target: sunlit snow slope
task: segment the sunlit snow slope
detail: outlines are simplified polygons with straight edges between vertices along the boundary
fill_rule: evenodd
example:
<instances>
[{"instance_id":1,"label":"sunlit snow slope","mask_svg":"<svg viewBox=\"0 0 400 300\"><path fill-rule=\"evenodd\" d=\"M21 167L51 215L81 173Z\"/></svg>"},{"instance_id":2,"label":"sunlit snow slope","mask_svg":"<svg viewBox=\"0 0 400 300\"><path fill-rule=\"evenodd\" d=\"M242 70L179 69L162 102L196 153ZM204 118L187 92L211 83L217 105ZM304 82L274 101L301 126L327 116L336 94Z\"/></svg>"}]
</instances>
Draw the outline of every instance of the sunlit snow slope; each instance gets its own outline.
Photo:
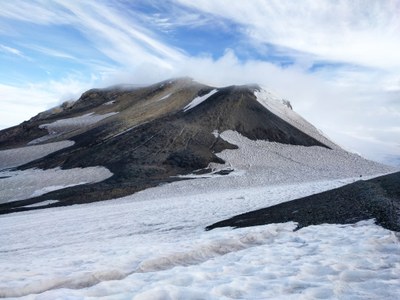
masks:
<instances>
[{"instance_id":1,"label":"sunlit snow slope","mask_svg":"<svg viewBox=\"0 0 400 300\"><path fill-rule=\"evenodd\" d=\"M325 136L324 137L323 133L299 115L294 112L289 101L281 98L266 90L262 88L257 88L254 93L258 101L269 110L281 118L297 128L302 131L311 136L317 140L333 149L338 149L339 147Z\"/></svg>"}]
</instances>

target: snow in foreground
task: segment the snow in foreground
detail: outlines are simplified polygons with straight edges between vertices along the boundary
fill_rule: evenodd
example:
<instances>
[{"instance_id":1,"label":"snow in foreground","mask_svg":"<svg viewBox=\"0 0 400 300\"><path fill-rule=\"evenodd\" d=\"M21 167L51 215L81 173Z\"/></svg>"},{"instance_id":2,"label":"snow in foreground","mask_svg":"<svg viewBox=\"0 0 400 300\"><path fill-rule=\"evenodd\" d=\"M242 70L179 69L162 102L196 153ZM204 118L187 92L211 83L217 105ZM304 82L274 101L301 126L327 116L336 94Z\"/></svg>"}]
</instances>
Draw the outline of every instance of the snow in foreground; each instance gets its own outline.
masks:
<instances>
[{"instance_id":1,"label":"snow in foreground","mask_svg":"<svg viewBox=\"0 0 400 300\"><path fill-rule=\"evenodd\" d=\"M307 227L295 232L293 223L275 224L234 230L226 228L205 232L204 227L216 221L245 211L279 203L290 199L343 185L347 181L339 180L243 189L222 189L218 192L148 199L155 189L167 191L172 185L151 189L120 200L4 215L0 217L0 297L22 297L26 299L78 299L96 297L107 299L211 299L237 298L254 299L277 298L294 299L335 298L355 299L376 298L395 299L400 293L400 244L395 234L368 221L352 225L323 225ZM208 179L196 180L199 184L206 184Z\"/></svg>"},{"instance_id":2,"label":"snow in foreground","mask_svg":"<svg viewBox=\"0 0 400 300\"><path fill-rule=\"evenodd\" d=\"M350 176L370 175L391 170L340 150L330 150L319 147L290 146L262 141L251 141L234 132L223 132L221 137L239 146L239 150L226 150L219 154L227 162L214 168L232 168L236 171L228 175L177 182L145 190L134 195L111 201L4 215L0 216L0 297L21 297L25 299L73 299L92 298L117 299L225 299L233 298L252 299L278 298L283 299L313 299L317 298L364 299L372 298L395 299L400 295L400 243L395 233L377 226L371 220L352 225L326 225L312 226L293 232L294 223L276 224L234 230L227 228L204 232L206 226L234 215L335 188L354 181ZM36 177L43 178L50 169ZM15 175L13 180L22 179L21 175Z\"/></svg>"}]
</instances>

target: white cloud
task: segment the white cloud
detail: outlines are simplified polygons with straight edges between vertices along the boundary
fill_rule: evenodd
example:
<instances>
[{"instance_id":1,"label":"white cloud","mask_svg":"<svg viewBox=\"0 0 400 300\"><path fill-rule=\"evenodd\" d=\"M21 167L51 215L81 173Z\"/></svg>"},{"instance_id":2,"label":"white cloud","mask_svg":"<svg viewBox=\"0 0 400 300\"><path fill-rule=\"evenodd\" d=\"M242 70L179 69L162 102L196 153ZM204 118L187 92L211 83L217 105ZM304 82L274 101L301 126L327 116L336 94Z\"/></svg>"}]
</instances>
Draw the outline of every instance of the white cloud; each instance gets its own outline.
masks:
<instances>
[{"instance_id":1,"label":"white cloud","mask_svg":"<svg viewBox=\"0 0 400 300\"><path fill-rule=\"evenodd\" d=\"M111 3L103 2L87 2L58 0L45 5L40 1L32 1L30 2L18 1L3 6L0 12L0 17L4 17L16 20L47 25L55 24L72 26L88 38L102 52L115 61L123 65L136 66L142 62L152 62L158 64L163 67L171 67L170 61L180 60L184 58L183 51L166 45L152 36L152 32L135 22L135 21L124 16L123 8L119 7L119 12ZM56 51L42 46L37 46L36 48L53 56L60 56L60 51ZM65 56L70 54L62 53Z\"/></svg>"},{"instance_id":2,"label":"white cloud","mask_svg":"<svg viewBox=\"0 0 400 300\"><path fill-rule=\"evenodd\" d=\"M97 46L99 50L118 63L131 67L135 67L142 63L153 63L165 68L172 68L171 62L182 59L183 57L182 52L166 45L151 37L149 32L144 28L132 21L125 18L121 12L115 11L113 7L101 5L97 3L88 2L84 5L82 2L60 1L63 7L69 10L72 15L73 23L90 40Z\"/></svg>"},{"instance_id":3,"label":"white cloud","mask_svg":"<svg viewBox=\"0 0 400 300\"><path fill-rule=\"evenodd\" d=\"M49 93L41 91L31 86L21 87L17 87L1 84L0 85L0 98L2 103L2 107L0 120L0 126L4 128L13 125L15 125L46 109L48 104L53 101Z\"/></svg>"},{"instance_id":4,"label":"white cloud","mask_svg":"<svg viewBox=\"0 0 400 300\"><path fill-rule=\"evenodd\" d=\"M216 1L210 0L195 1L183 0L177 0L180 3L207 13L214 14L220 18L232 20L242 25L244 31L249 39L253 39L261 43L269 43L287 48L289 52L293 50L309 54L325 61L344 62L380 68L391 69L400 67L400 57L397 52L400 47L400 19L398 15L400 8L400 1L362 0L317 1L311 0L298 1L284 0L255 1L225 0Z\"/></svg>"},{"instance_id":5,"label":"white cloud","mask_svg":"<svg viewBox=\"0 0 400 300\"><path fill-rule=\"evenodd\" d=\"M132 18L138 19L143 23L147 24L152 27L164 32L172 33L178 28L213 28L218 28L218 30L228 31L229 28L224 21L217 18L210 14L205 14L196 10L188 9L188 7L179 5L176 1L170 0L159 2L161 1L152 1L148 0L147 3L152 3L152 7L156 9L158 12L150 14L142 14L134 11L129 13Z\"/></svg>"},{"instance_id":6,"label":"white cloud","mask_svg":"<svg viewBox=\"0 0 400 300\"><path fill-rule=\"evenodd\" d=\"M4 18L22 21L39 24L57 24L66 23L64 18L60 18L60 14L63 15L62 13L54 3L49 2L45 3L42 1L34 1L14 0L12 1L2 1L1 5L0 16Z\"/></svg>"},{"instance_id":7,"label":"white cloud","mask_svg":"<svg viewBox=\"0 0 400 300\"><path fill-rule=\"evenodd\" d=\"M93 87L97 78L90 78L88 79L72 75L60 81L54 81L52 80L38 84L27 83L21 86L15 86L0 84L0 96L2 107L0 114L0 128L4 128L16 125L28 119L41 112L57 105L66 100L77 99L85 91Z\"/></svg>"}]
</instances>

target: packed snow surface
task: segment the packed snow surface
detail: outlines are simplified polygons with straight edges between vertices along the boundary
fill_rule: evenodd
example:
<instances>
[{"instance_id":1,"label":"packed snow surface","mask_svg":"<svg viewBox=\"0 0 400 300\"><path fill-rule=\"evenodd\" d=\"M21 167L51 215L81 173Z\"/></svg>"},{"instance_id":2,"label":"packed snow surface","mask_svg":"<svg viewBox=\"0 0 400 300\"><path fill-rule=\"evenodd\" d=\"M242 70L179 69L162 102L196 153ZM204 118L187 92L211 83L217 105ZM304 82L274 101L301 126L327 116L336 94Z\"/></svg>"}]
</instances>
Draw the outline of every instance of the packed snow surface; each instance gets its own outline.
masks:
<instances>
[{"instance_id":1,"label":"packed snow surface","mask_svg":"<svg viewBox=\"0 0 400 300\"><path fill-rule=\"evenodd\" d=\"M74 145L74 141L65 140L67 141L63 141L57 142L40 145L29 146L7 150L0 151L0 170L14 167L19 166L43 157L49 154L67 147Z\"/></svg>"},{"instance_id":2,"label":"packed snow surface","mask_svg":"<svg viewBox=\"0 0 400 300\"><path fill-rule=\"evenodd\" d=\"M31 169L20 171L0 171L0 203L16 201L38 196L56 190L82 184L100 182L112 176L112 174L106 167L89 167L85 168L76 168L64 170L58 168L45 170L37 169Z\"/></svg>"},{"instance_id":3,"label":"packed snow surface","mask_svg":"<svg viewBox=\"0 0 400 300\"><path fill-rule=\"evenodd\" d=\"M208 93L202 96L199 96L192 100L192 102L185 106L183 110L185 112L197 106L208 99L210 97L218 91L217 89L213 89Z\"/></svg>"},{"instance_id":4,"label":"packed snow surface","mask_svg":"<svg viewBox=\"0 0 400 300\"><path fill-rule=\"evenodd\" d=\"M150 200L151 190L124 199L100 203L19 213L0 216L0 297L21 297L25 299L78 299L87 298L122 299L261 299L271 298L302 299L328 298L356 299L375 298L394 299L400 294L400 244L394 233L375 225L371 221L350 225L323 225L307 227L295 232L293 223L277 224L234 230L226 228L205 232L203 228L211 223L244 211L274 204L293 198L339 186L347 181L329 181L280 186L251 188L238 190L222 189L218 192L172 197L165 194L163 198L154 197ZM207 184L206 180L194 180L199 184ZM171 187L160 187L165 193Z\"/></svg>"},{"instance_id":5,"label":"packed snow surface","mask_svg":"<svg viewBox=\"0 0 400 300\"><path fill-rule=\"evenodd\" d=\"M282 119L303 132L324 144L333 149L339 149L340 147L333 143L333 142L323 135L323 133L299 115L293 111L291 107L288 106L288 101L281 98L266 90L261 88L261 89L255 91L254 93L258 101L265 107L273 113Z\"/></svg>"},{"instance_id":6,"label":"packed snow surface","mask_svg":"<svg viewBox=\"0 0 400 300\"><path fill-rule=\"evenodd\" d=\"M0 297L21 297L25 299L236 299L396 299L400 293L400 243L396 234L377 225L371 220L349 225L322 225L306 227L294 232L295 223L276 224L238 229L222 228L206 232L204 228L212 223L241 213L342 186L359 178L359 173L364 175L387 170L380 165L366 162L357 156L346 157L341 151L331 150L334 156L323 159L321 147L286 147L263 141L251 141L234 132L223 132L221 137L238 145L239 150L227 150L217 154L228 162L219 168L231 167L236 171L225 176L180 181L145 190L130 196L112 201L10 214L0 216ZM343 166L355 162L341 172L338 167L327 168L330 163L338 164L343 160ZM317 167L324 169L332 178L321 177ZM283 173L267 168L277 159L275 167ZM306 162L303 167L298 160L302 156ZM361 164L360 169L351 170L356 164ZM283 176L290 169L289 180ZM269 151L261 150L268 145ZM356 178L347 178L356 173Z\"/></svg>"}]
</instances>

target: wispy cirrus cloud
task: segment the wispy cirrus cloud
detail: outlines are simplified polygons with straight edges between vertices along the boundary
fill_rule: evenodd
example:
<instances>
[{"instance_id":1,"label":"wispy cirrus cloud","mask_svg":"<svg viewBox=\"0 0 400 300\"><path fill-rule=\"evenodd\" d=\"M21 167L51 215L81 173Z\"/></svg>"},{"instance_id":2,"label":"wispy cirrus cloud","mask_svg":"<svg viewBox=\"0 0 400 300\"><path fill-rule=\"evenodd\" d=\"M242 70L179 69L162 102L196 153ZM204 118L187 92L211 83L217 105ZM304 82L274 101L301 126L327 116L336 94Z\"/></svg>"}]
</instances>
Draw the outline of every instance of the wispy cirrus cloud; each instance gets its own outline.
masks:
<instances>
[{"instance_id":1,"label":"wispy cirrus cloud","mask_svg":"<svg viewBox=\"0 0 400 300\"><path fill-rule=\"evenodd\" d=\"M23 52L15 48L8 46L7 46L0 44L0 52L6 53L7 54L11 54L19 57L24 59L28 59L29 60L30 58L26 56Z\"/></svg>"},{"instance_id":2,"label":"wispy cirrus cloud","mask_svg":"<svg viewBox=\"0 0 400 300\"><path fill-rule=\"evenodd\" d=\"M1 4L2 8L0 11L0 17L9 19L14 20L32 23L43 24L55 24L68 23L68 20L65 19L59 6L54 2L32 1L16 0L14 1L3 1ZM61 12L61 18L59 17Z\"/></svg>"},{"instance_id":3,"label":"wispy cirrus cloud","mask_svg":"<svg viewBox=\"0 0 400 300\"><path fill-rule=\"evenodd\" d=\"M74 56L70 54L59 50L46 47L37 45L26 45L26 47L32 49L32 50L40 52L45 55L59 58L76 60L77 58Z\"/></svg>"},{"instance_id":4,"label":"wispy cirrus cloud","mask_svg":"<svg viewBox=\"0 0 400 300\"><path fill-rule=\"evenodd\" d=\"M289 51L294 50L312 55L314 59L326 61L337 61L374 67L391 69L400 67L400 58L397 53L400 46L400 19L398 15L400 8L400 1L382 1L378 0L364 1L360 0L350 1L343 0L335 1L319 1L307 0L299 2L274 0L268 1L258 0L245 2L236 0L231 1L225 0L216 1L208 0L198 1L178 0L179 3L220 18L232 20L242 25L242 29L248 38L261 43L271 43L285 48Z\"/></svg>"},{"instance_id":5,"label":"wispy cirrus cloud","mask_svg":"<svg viewBox=\"0 0 400 300\"><path fill-rule=\"evenodd\" d=\"M152 62L160 64L162 66L167 66L167 61L172 61L183 58L183 51L166 45L150 35L153 33L134 21L125 17L126 14L120 10L115 10L122 7L111 3L101 2L95 2L66 1L60 0L44 4L40 1L16 1L12 4L5 5L0 13L0 17L31 23L50 25L67 25L79 31L86 39L92 43L101 51L116 62L124 64L129 63L136 65L140 62ZM36 49L41 49L48 52L49 55L56 56L56 51L52 51L47 47L35 45ZM70 58L70 55L63 53L66 58Z\"/></svg>"},{"instance_id":6,"label":"wispy cirrus cloud","mask_svg":"<svg viewBox=\"0 0 400 300\"><path fill-rule=\"evenodd\" d=\"M147 30L134 22L115 12L113 7L97 5L93 3L82 4L76 2L65 1L61 2L63 7L69 10L73 16L74 24L77 28L87 36L87 38L97 45L98 49L115 61L123 65L136 66L144 62L157 64L161 67L171 68L169 61L174 61L182 58L182 51L169 47L153 38L146 32Z\"/></svg>"},{"instance_id":7,"label":"wispy cirrus cloud","mask_svg":"<svg viewBox=\"0 0 400 300\"><path fill-rule=\"evenodd\" d=\"M0 51L13 54L21 57L25 57L24 56L20 50L10 47L3 45L0 44Z\"/></svg>"}]
</instances>

